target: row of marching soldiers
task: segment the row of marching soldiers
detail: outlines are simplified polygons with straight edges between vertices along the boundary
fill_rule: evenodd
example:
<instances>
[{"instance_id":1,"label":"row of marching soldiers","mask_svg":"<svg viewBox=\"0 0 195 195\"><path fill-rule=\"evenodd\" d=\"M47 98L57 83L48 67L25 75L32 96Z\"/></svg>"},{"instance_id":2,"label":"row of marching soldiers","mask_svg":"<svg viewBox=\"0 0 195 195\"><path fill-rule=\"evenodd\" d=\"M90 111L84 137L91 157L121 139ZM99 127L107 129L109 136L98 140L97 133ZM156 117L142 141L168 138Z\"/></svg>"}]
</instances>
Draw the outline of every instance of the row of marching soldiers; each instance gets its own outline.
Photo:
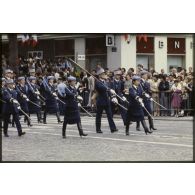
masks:
<instances>
[{"instance_id":1,"label":"row of marching soldiers","mask_svg":"<svg viewBox=\"0 0 195 195\"><path fill-rule=\"evenodd\" d=\"M81 96L79 96L76 86L76 78L72 76L67 77L68 83L62 79L58 79L58 86L54 85L54 76L45 76L38 86L37 78L33 76L26 77L22 76L17 78L17 80L13 80L11 74L12 76L13 71L9 69L5 71L5 77L1 79L2 83L1 89L2 95L1 99L2 107L3 128L4 136L9 138L8 131L8 127L12 117L12 124L15 124L19 135L20 136L24 135L20 121L20 115L24 115L24 120L30 128L33 125L30 118L30 114L36 114L38 123L47 124L47 115L55 112L58 123L63 123L62 130L62 134L63 138L66 138L66 132L67 124L77 124L78 130L80 136L88 136L83 131L80 114L80 108L85 110L81 105L83 100ZM147 81L147 71L141 71L141 78L137 75L133 76L132 81L132 86L127 94L123 94L124 84L120 79L121 71L117 70L114 73L114 81L107 83L107 77L103 68L100 68L97 72L95 86L96 94L91 98L95 99L96 109L96 133L103 133L101 126L101 120L103 111L105 110L107 117L111 133L117 132L118 130L113 119L114 108L118 107L126 129L126 135L129 135L129 128L132 122L136 122L136 130L140 131L140 122L144 129L145 133L152 133L152 130L157 130L154 127L153 120L151 116L152 111L151 108L151 99L149 92L150 87ZM145 114L148 116L149 128L148 128L144 118ZM60 109L64 116L63 122L60 118ZM42 109L43 111L43 117L42 114Z\"/></svg>"}]
</instances>

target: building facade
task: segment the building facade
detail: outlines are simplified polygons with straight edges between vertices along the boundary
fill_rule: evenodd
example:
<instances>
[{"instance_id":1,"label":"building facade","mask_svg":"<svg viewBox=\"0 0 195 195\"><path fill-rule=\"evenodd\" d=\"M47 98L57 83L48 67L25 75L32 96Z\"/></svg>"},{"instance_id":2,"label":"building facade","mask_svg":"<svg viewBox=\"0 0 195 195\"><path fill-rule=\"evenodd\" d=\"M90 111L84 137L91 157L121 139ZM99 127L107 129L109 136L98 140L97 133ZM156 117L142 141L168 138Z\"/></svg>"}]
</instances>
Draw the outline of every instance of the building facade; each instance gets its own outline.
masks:
<instances>
[{"instance_id":1,"label":"building facade","mask_svg":"<svg viewBox=\"0 0 195 195\"><path fill-rule=\"evenodd\" d=\"M25 58L33 56L37 56L44 59L49 59L53 60L58 58L67 56L70 57L90 71L96 67L97 63L101 64L104 68L108 68L112 70L122 67L129 69L130 67L135 69L138 64L143 64L144 68L149 69L153 68L158 72L163 68L168 73L171 67L183 67L187 69L191 66L193 66L193 34L148 34L143 36L136 34L96 34L38 34L38 42L36 46L21 43L21 35L18 35L18 49L19 55ZM6 35L2 35L2 48L3 54L8 55L9 51L8 42ZM110 45L108 42L108 38L110 38Z\"/></svg>"}]
</instances>

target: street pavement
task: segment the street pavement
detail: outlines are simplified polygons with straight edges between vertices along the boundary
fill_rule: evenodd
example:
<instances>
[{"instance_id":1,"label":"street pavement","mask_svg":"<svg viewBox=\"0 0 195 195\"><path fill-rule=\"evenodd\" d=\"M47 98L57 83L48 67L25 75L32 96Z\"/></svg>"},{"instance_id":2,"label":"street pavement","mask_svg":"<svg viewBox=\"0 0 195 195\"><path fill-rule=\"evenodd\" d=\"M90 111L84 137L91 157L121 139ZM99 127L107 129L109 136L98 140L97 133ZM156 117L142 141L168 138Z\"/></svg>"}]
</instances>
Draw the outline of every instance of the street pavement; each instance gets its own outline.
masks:
<instances>
[{"instance_id":1,"label":"street pavement","mask_svg":"<svg viewBox=\"0 0 195 195\"><path fill-rule=\"evenodd\" d=\"M174 118L169 117L159 118L153 122L158 129L151 134L146 136L142 127L140 131L136 131L134 122L130 128L130 136L125 136L125 128L120 117L113 118L119 131L116 133L111 133L109 129L107 118L102 118L102 128L103 134L97 134L95 131L95 118L84 116L81 117L84 132L88 133L87 137L80 138L76 125L67 125L67 138L62 140L62 123L58 124L55 115L49 115L47 119L47 124L38 124L35 115L32 115L32 122L33 126L29 128L23 121L23 116L21 120L23 131L27 132L24 136L19 137L15 128L9 127L9 138L2 136L2 160L6 161L77 161L81 162L88 161L120 161L193 161L193 125L192 118L188 117L182 118Z\"/></svg>"}]
</instances>

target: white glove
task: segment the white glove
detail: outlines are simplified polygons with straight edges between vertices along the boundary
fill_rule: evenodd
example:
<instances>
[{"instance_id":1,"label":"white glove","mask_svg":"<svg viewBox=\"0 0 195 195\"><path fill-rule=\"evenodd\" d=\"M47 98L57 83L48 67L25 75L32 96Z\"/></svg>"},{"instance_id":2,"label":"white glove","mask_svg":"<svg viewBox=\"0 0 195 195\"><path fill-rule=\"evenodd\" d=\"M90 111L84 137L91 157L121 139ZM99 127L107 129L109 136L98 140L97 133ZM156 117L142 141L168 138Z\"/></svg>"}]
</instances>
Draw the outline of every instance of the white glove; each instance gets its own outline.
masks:
<instances>
[{"instance_id":1,"label":"white glove","mask_svg":"<svg viewBox=\"0 0 195 195\"><path fill-rule=\"evenodd\" d=\"M143 103L143 99L142 98L138 98L138 101L141 105Z\"/></svg>"},{"instance_id":2,"label":"white glove","mask_svg":"<svg viewBox=\"0 0 195 195\"><path fill-rule=\"evenodd\" d=\"M27 96L25 95L23 95L23 98L27 99Z\"/></svg>"},{"instance_id":3,"label":"white glove","mask_svg":"<svg viewBox=\"0 0 195 195\"><path fill-rule=\"evenodd\" d=\"M77 100L82 101L83 101L83 99L79 94L77 97Z\"/></svg>"},{"instance_id":4,"label":"white glove","mask_svg":"<svg viewBox=\"0 0 195 195\"><path fill-rule=\"evenodd\" d=\"M56 95L55 99L58 100L59 99Z\"/></svg>"},{"instance_id":5,"label":"white glove","mask_svg":"<svg viewBox=\"0 0 195 195\"><path fill-rule=\"evenodd\" d=\"M53 94L53 96L57 97L57 94L55 92L51 94Z\"/></svg>"},{"instance_id":6,"label":"white glove","mask_svg":"<svg viewBox=\"0 0 195 195\"><path fill-rule=\"evenodd\" d=\"M145 93L145 95L144 93L145 97L150 98L149 94Z\"/></svg>"},{"instance_id":7,"label":"white glove","mask_svg":"<svg viewBox=\"0 0 195 195\"><path fill-rule=\"evenodd\" d=\"M111 100L113 103L118 104L118 102L117 98L112 98Z\"/></svg>"},{"instance_id":8,"label":"white glove","mask_svg":"<svg viewBox=\"0 0 195 195\"><path fill-rule=\"evenodd\" d=\"M81 107L81 105L82 104L78 103L78 107Z\"/></svg>"},{"instance_id":9,"label":"white glove","mask_svg":"<svg viewBox=\"0 0 195 195\"><path fill-rule=\"evenodd\" d=\"M126 97L124 95L122 98L123 101L127 101Z\"/></svg>"},{"instance_id":10,"label":"white glove","mask_svg":"<svg viewBox=\"0 0 195 195\"><path fill-rule=\"evenodd\" d=\"M26 101L29 101L28 97L27 99L26 97Z\"/></svg>"},{"instance_id":11,"label":"white glove","mask_svg":"<svg viewBox=\"0 0 195 195\"><path fill-rule=\"evenodd\" d=\"M116 95L116 92L112 89L110 89L111 94Z\"/></svg>"},{"instance_id":12,"label":"white glove","mask_svg":"<svg viewBox=\"0 0 195 195\"><path fill-rule=\"evenodd\" d=\"M13 103L18 104L20 103L15 99L13 99Z\"/></svg>"},{"instance_id":13,"label":"white glove","mask_svg":"<svg viewBox=\"0 0 195 195\"><path fill-rule=\"evenodd\" d=\"M36 91L35 94L40 95L40 92L38 91Z\"/></svg>"}]
</instances>

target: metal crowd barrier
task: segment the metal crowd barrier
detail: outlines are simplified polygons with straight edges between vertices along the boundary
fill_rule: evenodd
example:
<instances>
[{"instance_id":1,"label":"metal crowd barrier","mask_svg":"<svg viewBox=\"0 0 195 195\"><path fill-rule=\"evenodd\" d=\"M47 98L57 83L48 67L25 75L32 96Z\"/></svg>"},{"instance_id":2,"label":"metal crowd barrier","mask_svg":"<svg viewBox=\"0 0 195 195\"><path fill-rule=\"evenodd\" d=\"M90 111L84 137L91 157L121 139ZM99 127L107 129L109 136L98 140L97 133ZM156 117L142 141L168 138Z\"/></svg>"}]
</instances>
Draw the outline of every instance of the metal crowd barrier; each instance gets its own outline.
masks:
<instances>
[{"instance_id":1,"label":"metal crowd barrier","mask_svg":"<svg viewBox=\"0 0 195 195\"><path fill-rule=\"evenodd\" d=\"M166 110L165 110L160 107L153 102L151 102L152 109L153 111L153 115L157 113L157 110L159 110L160 114L160 116L172 116L176 110L172 106L172 101L173 97L172 96L173 92L169 91L168 92L164 92L152 93L152 97L159 103L168 109ZM193 100L193 92L188 93L182 94L181 95L181 102L180 107L179 109L184 111L184 115L187 116L192 115L193 109L193 104L192 106ZM156 96L158 96L158 98L154 98Z\"/></svg>"}]
</instances>

